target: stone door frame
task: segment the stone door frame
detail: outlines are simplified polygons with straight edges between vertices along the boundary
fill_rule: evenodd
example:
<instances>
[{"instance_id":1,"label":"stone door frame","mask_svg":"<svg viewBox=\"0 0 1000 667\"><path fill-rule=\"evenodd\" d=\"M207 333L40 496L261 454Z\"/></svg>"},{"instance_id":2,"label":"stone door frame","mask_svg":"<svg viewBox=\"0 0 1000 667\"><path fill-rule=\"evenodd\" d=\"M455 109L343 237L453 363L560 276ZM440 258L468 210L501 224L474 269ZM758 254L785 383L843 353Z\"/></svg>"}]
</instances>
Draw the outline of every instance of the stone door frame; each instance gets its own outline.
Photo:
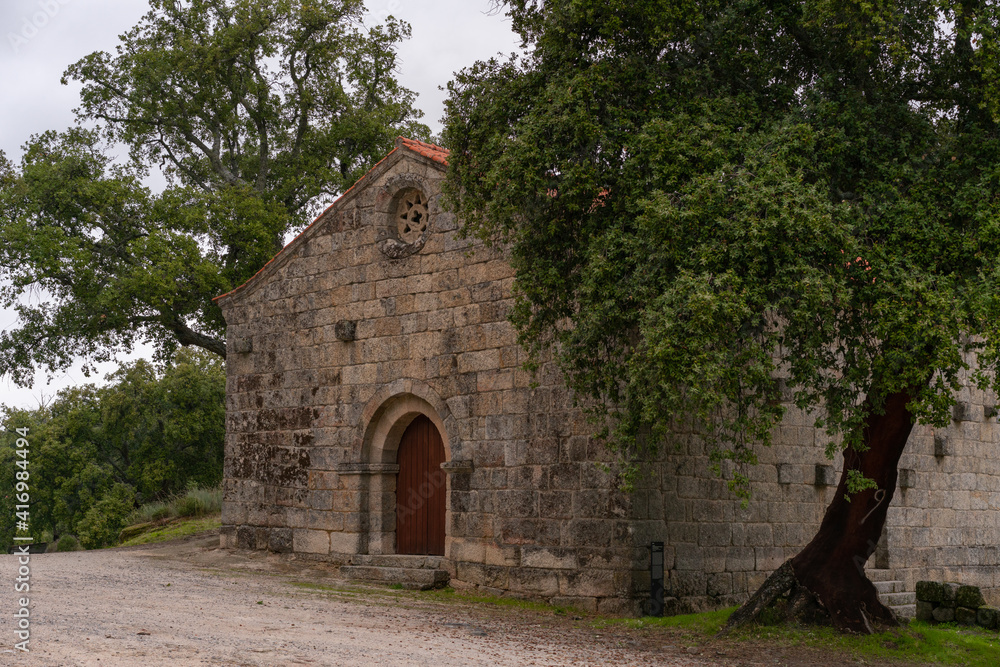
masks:
<instances>
[{"instance_id":1,"label":"stone door frame","mask_svg":"<svg viewBox=\"0 0 1000 667\"><path fill-rule=\"evenodd\" d=\"M363 435L357 445L356 460L361 461L366 473L361 481L361 525L364 530L359 545L359 553L376 554L396 554L396 476L398 472L397 453L402 435L413 420L422 415L428 417L440 434L445 454L445 463L442 467L449 473L454 467L455 455L461 448L454 437L457 425L446 404L426 384L413 380L400 380L386 387L368 402L362 418ZM450 539L448 528L451 522L451 473L446 481L445 558L450 554Z\"/></svg>"}]
</instances>

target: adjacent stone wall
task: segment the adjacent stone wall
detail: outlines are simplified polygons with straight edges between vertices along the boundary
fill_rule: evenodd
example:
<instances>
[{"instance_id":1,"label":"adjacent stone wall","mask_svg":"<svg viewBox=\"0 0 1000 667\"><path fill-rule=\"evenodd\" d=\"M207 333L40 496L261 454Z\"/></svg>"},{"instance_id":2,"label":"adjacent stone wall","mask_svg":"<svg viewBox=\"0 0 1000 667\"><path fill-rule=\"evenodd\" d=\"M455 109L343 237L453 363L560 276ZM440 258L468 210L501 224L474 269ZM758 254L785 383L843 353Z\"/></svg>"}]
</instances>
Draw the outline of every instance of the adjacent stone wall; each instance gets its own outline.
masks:
<instances>
[{"instance_id":1,"label":"adjacent stone wall","mask_svg":"<svg viewBox=\"0 0 1000 667\"><path fill-rule=\"evenodd\" d=\"M901 471L898 491L888 515L888 542L889 564L897 578L907 582L907 590L915 590L916 582L925 579L960 582L979 587L992 605L1000 605L1000 434L996 414L996 397L967 385L959 393L951 424L945 428L917 427L900 462Z\"/></svg>"},{"instance_id":2,"label":"adjacent stone wall","mask_svg":"<svg viewBox=\"0 0 1000 667\"><path fill-rule=\"evenodd\" d=\"M738 604L754 591L770 573L798 551L813 537L839 480L840 462L825 459L825 434L812 427L813 419L792 406L776 433L773 447L759 449L760 463L745 470L752 480L753 495L745 509L727 488L727 475L715 476L708 452L698 433L676 433L635 493L636 523L634 578L636 591L648 590L648 543L653 540L665 542L665 568L669 571L665 583L666 613L688 613Z\"/></svg>"},{"instance_id":3,"label":"adjacent stone wall","mask_svg":"<svg viewBox=\"0 0 1000 667\"><path fill-rule=\"evenodd\" d=\"M994 607L987 606L980 589L974 586L962 585L952 582L918 581L916 585L916 619L928 622L956 622L962 625L977 625L989 630L997 629L1000 621L1000 612Z\"/></svg>"},{"instance_id":4,"label":"adjacent stone wall","mask_svg":"<svg viewBox=\"0 0 1000 667\"><path fill-rule=\"evenodd\" d=\"M753 497L745 509L728 491L725 480L711 475L709 457L696 433L680 433L636 493L636 544L633 580L637 591L648 590L648 541L662 540L665 544L667 610L679 613L704 610L739 603L785 560L795 555L814 535L838 483L843 459L827 460L824 451L829 436L814 427L813 417L791 406L777 431L773 448L759 450L760 464L748 470L753 483ZM915 427L900 465L900 474L882 538L866 566L886 570L909 591L915 591L916 581L930 577L978 586L993 605L1000 601L1000 439L993 397L968 387L962 390L948 428Z\"/></svg>"},{"instance_id":5,"label":"adjacent stone wall","mask_svg":"<svg viewBox=\"0 0 1000 667\"><path fill-rule=\"evenodd\" d=\"M502 255L459 237L454 217L440 208L441 163L399 147L247 285L219 301L228 322L227 432L222 541L229 547L290 551L347 564L355 554L394 553L395 449L402 426L417 413L428 415L441 432L448 458L446 563L454 582L616 613L634 613L648 592L648 543L654 539L666 543L668 611L696 610L736 603L813 536L839 477L839 462L824 459L825 438L809 416L793 408L778 429L775 447L761 452L761 464L750 471L756 494L745 510L712 472L697 434L681 433L628 496L598 464L606 458L551 361L532 376L520 368L525 359L506 318L511 304L512 271ZM873 558L913 583L924 578L953 579L980 586L989 599L1000 587L1000 477L997 424L985 396L967 391L951 428L936 432L921 427L914 432L890 514L886 547ZM393 232L400 194L416 188L426 195L429 222L421 236Z\"/></svg>"}]
</instances>

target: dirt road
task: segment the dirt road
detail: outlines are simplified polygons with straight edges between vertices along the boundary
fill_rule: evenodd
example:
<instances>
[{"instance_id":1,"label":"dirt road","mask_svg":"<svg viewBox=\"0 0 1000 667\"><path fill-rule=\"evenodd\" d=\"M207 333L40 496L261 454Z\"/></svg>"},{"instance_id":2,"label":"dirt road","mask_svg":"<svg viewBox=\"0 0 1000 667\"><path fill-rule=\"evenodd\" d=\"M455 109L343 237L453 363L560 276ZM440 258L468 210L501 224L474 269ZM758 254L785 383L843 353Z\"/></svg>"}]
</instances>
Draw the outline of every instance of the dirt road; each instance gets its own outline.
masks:
<instances>
[{"instance_id":1,"label":"dirt road","mask_svg":"<svg viewBox=\"0 0 1000 667\"><path fill-rule=\"evenodd\" d=\"M263 554L218 550L218 536L204 536L159 546L32 556L30 563L30 654L14 650L18 594L14 590L18 564L14 555L0 557L0 665L98 665L102 666L203 665L426 665L436 667L484 665L716 665L707 655L690 655L685 647L648 641L633 631L596 629L591 623L541 612L430 600L418 593L347 587L320 564Z\"/></svg>"},{"instance_id":2,"label":"dirt road","mask_svg":"<svg viewBox=\"0 0 1000 667\"><path fill-rule=\"evenodd\" d=\"M248 666L318 665L338 667L373 665L448 667L491 666L649 665L676 667L846 666L869 663L822 649L754 641L709 639L697 632L656 628L634 629L544 608L530 609L457 599L455 595L413 592L351 585L337 578L329 565L285 555L219 549L217 532L145 547L30 556L30 653L15 650L18 601L18 556L0 554L0 665L136 667L201 665Z\"/></svg>"}]
</instances>

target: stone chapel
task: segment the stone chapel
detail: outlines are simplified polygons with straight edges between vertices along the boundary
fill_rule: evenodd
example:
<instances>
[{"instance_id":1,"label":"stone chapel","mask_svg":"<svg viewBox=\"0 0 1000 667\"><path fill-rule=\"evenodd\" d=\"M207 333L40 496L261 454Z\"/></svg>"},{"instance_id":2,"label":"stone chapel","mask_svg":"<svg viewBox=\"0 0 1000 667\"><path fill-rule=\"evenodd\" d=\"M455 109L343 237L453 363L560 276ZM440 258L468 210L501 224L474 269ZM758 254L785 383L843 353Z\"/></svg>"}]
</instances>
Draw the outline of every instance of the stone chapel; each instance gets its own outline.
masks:
<instances>
[{"instance_id":1,"label":"stone chapel","mask_svg":"<svg viewBox=\"0 0 1000 667\"><path fill-rule=\"evenodd\" d=\"M749 507L743 508L711 470L697 436L677 433L678 448L666 450L631 494L622 493L601 464L607 458L552 362L530 375L508 319L514 273L501 253L457 234L460 222L439 203L449 152L435 145L399 138L391 152L244 285L216 299L228 323L227 416L222 542L225 547L289 552L334 563L345 578L431 586L465 586L616 614L638 614L649 591L650 542L664 542L666 612L698 611L742 602L775 568L811 540L839 479L839 465L824 458L824 433L793 405L751 475L756 486ZM906 613L918 579L950 580L980 586L994 605L1000 602L1000 438L994 398L965 388L948 429L915 428L903 460L887 527L867 569L887 603Z\"/></svg>"}]
</instances>

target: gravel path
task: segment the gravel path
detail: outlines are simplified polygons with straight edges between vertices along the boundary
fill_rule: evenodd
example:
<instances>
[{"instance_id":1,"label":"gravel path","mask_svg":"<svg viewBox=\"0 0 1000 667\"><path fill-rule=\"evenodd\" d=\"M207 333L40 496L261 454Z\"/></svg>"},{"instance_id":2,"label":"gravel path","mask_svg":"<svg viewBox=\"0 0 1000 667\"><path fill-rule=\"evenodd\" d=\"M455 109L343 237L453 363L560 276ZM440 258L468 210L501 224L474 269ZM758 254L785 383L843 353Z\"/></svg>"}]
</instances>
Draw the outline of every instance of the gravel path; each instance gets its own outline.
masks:
<instances>
[{"instance_id":1,"label":"gravel path","mask_svg":"<svg viewBox=\"0 0 1000 667\"><path fill-rule=\"evenodd\" d=\"M13 590L17 567L16 556L0 557L0 665L81 665L120 666L185 665L419 665L438 667L481 665L713 665L705 656L688 655L682 646L651 645L633 632L594 629L591 625L547 614L463 603L424 602L413 593L346 588L319 564L282 557L217 549L217 537L211 536L153 547L31 556L31 634L29 655L14 650L17 594ZM295 585L294 581L329 583L331 591Z\"/></svg>"}]
</instances>

